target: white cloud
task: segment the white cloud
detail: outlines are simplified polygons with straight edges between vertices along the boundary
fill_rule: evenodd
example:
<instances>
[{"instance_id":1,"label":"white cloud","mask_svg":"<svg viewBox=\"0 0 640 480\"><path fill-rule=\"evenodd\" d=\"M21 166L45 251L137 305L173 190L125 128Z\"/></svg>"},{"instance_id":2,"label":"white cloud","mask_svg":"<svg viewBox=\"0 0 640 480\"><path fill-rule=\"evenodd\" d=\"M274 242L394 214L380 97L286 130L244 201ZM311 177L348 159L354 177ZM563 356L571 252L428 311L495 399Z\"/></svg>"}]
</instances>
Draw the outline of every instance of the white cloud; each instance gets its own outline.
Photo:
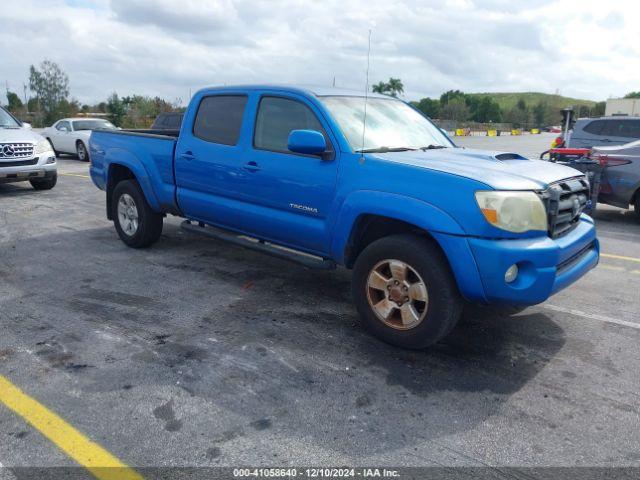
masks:
<instances>
[{"instance_id":1,"label":"white cloud","mask_svg":"<svg viewBox=\"0 0 640 480\"><path fill-rule=\"evenodd\" d=\"M453 87L468 91L545 91L598 100L640 89L640 31L634 23L640 11L636 1L603 2L580 0L543 1L505 0L438 0L426 1L338 0L313 1L221 0L3 0L0 15L3 31L0 44L0 80L7 80L11 89L21 91L30 66L48 58L59 63L70 76L72 95L85 103L103 100L114 90L123 95L134 93L186 99L190 91L206 85L229 83L281 82L330 85L335 75L338 86L363 89L368 29L374 24L371 63L371 82L400 76L410 99L436 95Z\"/></svg>"}]
</instances>

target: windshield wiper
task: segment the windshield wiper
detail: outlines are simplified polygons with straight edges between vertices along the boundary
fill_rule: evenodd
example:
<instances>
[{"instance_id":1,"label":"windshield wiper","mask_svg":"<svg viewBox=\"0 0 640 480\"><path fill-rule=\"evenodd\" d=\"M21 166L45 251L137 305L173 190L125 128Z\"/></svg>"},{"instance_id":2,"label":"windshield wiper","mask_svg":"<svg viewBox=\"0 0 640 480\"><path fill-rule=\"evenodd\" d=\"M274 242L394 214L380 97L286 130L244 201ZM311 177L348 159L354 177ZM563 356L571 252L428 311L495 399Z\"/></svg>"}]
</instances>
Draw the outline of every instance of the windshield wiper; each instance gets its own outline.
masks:
<instances>
[{"instance_id":1,"label":"windshield wiper","mask_svg":"<svg viewBox=\"0 0 640 480\"><path fill-rule=\"evenodd\" d=\"M448 148L447 146L441 145L430 144L430 145L422 147L420 147L420 150L427 151L425 150L437 149L441 149Z\"/></svg>"},{"instance_id":2,"label":"windshield wiper","mask_svg":"<svg viewBox=\"0 0 640 480\"><path fill-rule=\"evenodd\" d=\"M381 147L365 149L356 150L356 153L380 153L395 152L410 151L414 151L418 149L410 147L393 147L381 146Z\"/></svg>"}]
</instances>

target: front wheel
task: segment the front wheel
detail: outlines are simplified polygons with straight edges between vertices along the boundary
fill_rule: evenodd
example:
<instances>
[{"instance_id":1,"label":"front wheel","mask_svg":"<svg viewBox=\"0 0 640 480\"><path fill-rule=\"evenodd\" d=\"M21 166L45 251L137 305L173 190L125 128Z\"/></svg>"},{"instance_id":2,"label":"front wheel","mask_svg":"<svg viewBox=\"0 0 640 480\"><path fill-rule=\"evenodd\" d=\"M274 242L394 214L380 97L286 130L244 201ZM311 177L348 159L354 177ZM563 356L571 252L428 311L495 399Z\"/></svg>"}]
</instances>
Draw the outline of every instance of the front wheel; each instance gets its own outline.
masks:
<instances>
[{"instance_id":1,"label":"front wheel","mask_svg":"<svg viewBox=\"0 0 640 480\"><path fill-rule=\"evenodd\" d=\"M127 245L133 248L142 248L150 246L158 240L162 232L163 224L163 216L152 210L147 201L137 182L133 180L124 180L117 184L113 191L111 209L113 215L115 228L121 240Z\"/></svg>"},{"instance_id":2,"label":"front wheel","mask_svg":"<svg viewBox=\"0 0 640 480\"><path fill-rule=\"evenodd\" d=\"M82 161L89 161L89 154L85 144L81 141L78 141L76 145L76 151L78 159Z\"/></svg>"},{"instance_id":3,"label":"front wheel","mask_svg":"<svg viewBox=\"0 0 640 480\"><path fill-rule=\"evenodd\" d=\"M405 234L386 237L372 243L357 257L352 280L352 288L355 304L365 327L377 337L390 344L413 349L424 348L437 342L449 333L457 323L462 311L463 303L448 264L441 251L432 241L417 235Z\"/></svg>"},{"instance_id":4,"label":"front wheel","mask_svg":"<svg viewBox=\"0 0 640 480\"><path fill-rule=\"evenodd\" d=\"M38 179L34 179L30 180L30 183L35 190L49 190L54 188L57 183L57 173L49 177Z\"/></svg>"},{"instance_id":5,"label":"front wheel","mask_svg":"<svg viewBox=\"0 0 640 480\"><path fill-rule=\"evenodd\" d=\"M636 221L640 223L640 191L636 193L635 197L634 208L634 212L636 217Z\"/></svg>"}]
</instances>

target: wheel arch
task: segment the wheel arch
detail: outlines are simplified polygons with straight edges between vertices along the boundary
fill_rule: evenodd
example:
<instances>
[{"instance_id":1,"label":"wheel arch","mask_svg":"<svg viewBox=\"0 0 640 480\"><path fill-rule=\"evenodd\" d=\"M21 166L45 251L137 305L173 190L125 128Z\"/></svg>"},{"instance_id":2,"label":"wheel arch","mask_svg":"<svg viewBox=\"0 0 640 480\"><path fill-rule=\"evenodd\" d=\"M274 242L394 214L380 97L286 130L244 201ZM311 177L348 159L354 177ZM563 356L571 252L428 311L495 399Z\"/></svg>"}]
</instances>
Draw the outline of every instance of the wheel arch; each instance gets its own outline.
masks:
<instances>
[{"instance_id":1,"label":"wheel arch","mask_svg":"<svg viewBox=\"0 0 640 480\"><path fill-rule=\"evenodd\" d=\"M348 268L352 268L358 256L371 242L389 235L404 233L414 233L421 236L441 252L455 276L460 292L466 300L486 302L484 290L475 259L467 242L466 233L458 223L448 214L435 206L416 199L380 192L374 192L374 196L364 195L346 201L340 213L333 240L332 254L337 262Z\"/></svg>"},{"instance_id":2,"label":"wheel arch","mask_svg":"<svg viewBox=\"0 0 640 480\"><path fill-rule=\"evenodd\" d=\"M144 172L143 167L127 162L117 161L119 162L110 162L107 171L106 194L106 202L107 218L113 221L112 202L112 197L114 188L120 181L127 180L135 180L142 190L148 203L155 212L160 212L159 204L151 186L149 183L148 178Z\"/></svg>"}]
</instances>

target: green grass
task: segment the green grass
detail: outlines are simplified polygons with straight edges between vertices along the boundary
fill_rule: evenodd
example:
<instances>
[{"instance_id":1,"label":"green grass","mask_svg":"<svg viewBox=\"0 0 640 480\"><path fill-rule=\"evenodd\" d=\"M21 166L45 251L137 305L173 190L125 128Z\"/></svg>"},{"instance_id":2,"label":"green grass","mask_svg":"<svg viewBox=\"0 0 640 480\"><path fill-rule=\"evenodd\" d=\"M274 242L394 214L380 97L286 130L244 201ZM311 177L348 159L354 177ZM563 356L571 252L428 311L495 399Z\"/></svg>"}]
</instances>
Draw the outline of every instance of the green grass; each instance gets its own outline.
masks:
<instances>
[{"instance_id":1,"label":"green grass","mask_svg":"<svg viewBox=\"0 0 640 480\"><path fill-rule=\"evenodd\" d=\"M499 104L502 111L505 112L513 108L520 99L524 99L527 105L531 108L541 101L549 104L550 107L560 109L569 106L575 106L584 105L592 108L596 102L588 100L577 99L558 95L535 92L517 92L507 93L501 92L491 93L477 93L467 94L470 96L484 97L489 96Z\"/></svg>"}]
</instances>

